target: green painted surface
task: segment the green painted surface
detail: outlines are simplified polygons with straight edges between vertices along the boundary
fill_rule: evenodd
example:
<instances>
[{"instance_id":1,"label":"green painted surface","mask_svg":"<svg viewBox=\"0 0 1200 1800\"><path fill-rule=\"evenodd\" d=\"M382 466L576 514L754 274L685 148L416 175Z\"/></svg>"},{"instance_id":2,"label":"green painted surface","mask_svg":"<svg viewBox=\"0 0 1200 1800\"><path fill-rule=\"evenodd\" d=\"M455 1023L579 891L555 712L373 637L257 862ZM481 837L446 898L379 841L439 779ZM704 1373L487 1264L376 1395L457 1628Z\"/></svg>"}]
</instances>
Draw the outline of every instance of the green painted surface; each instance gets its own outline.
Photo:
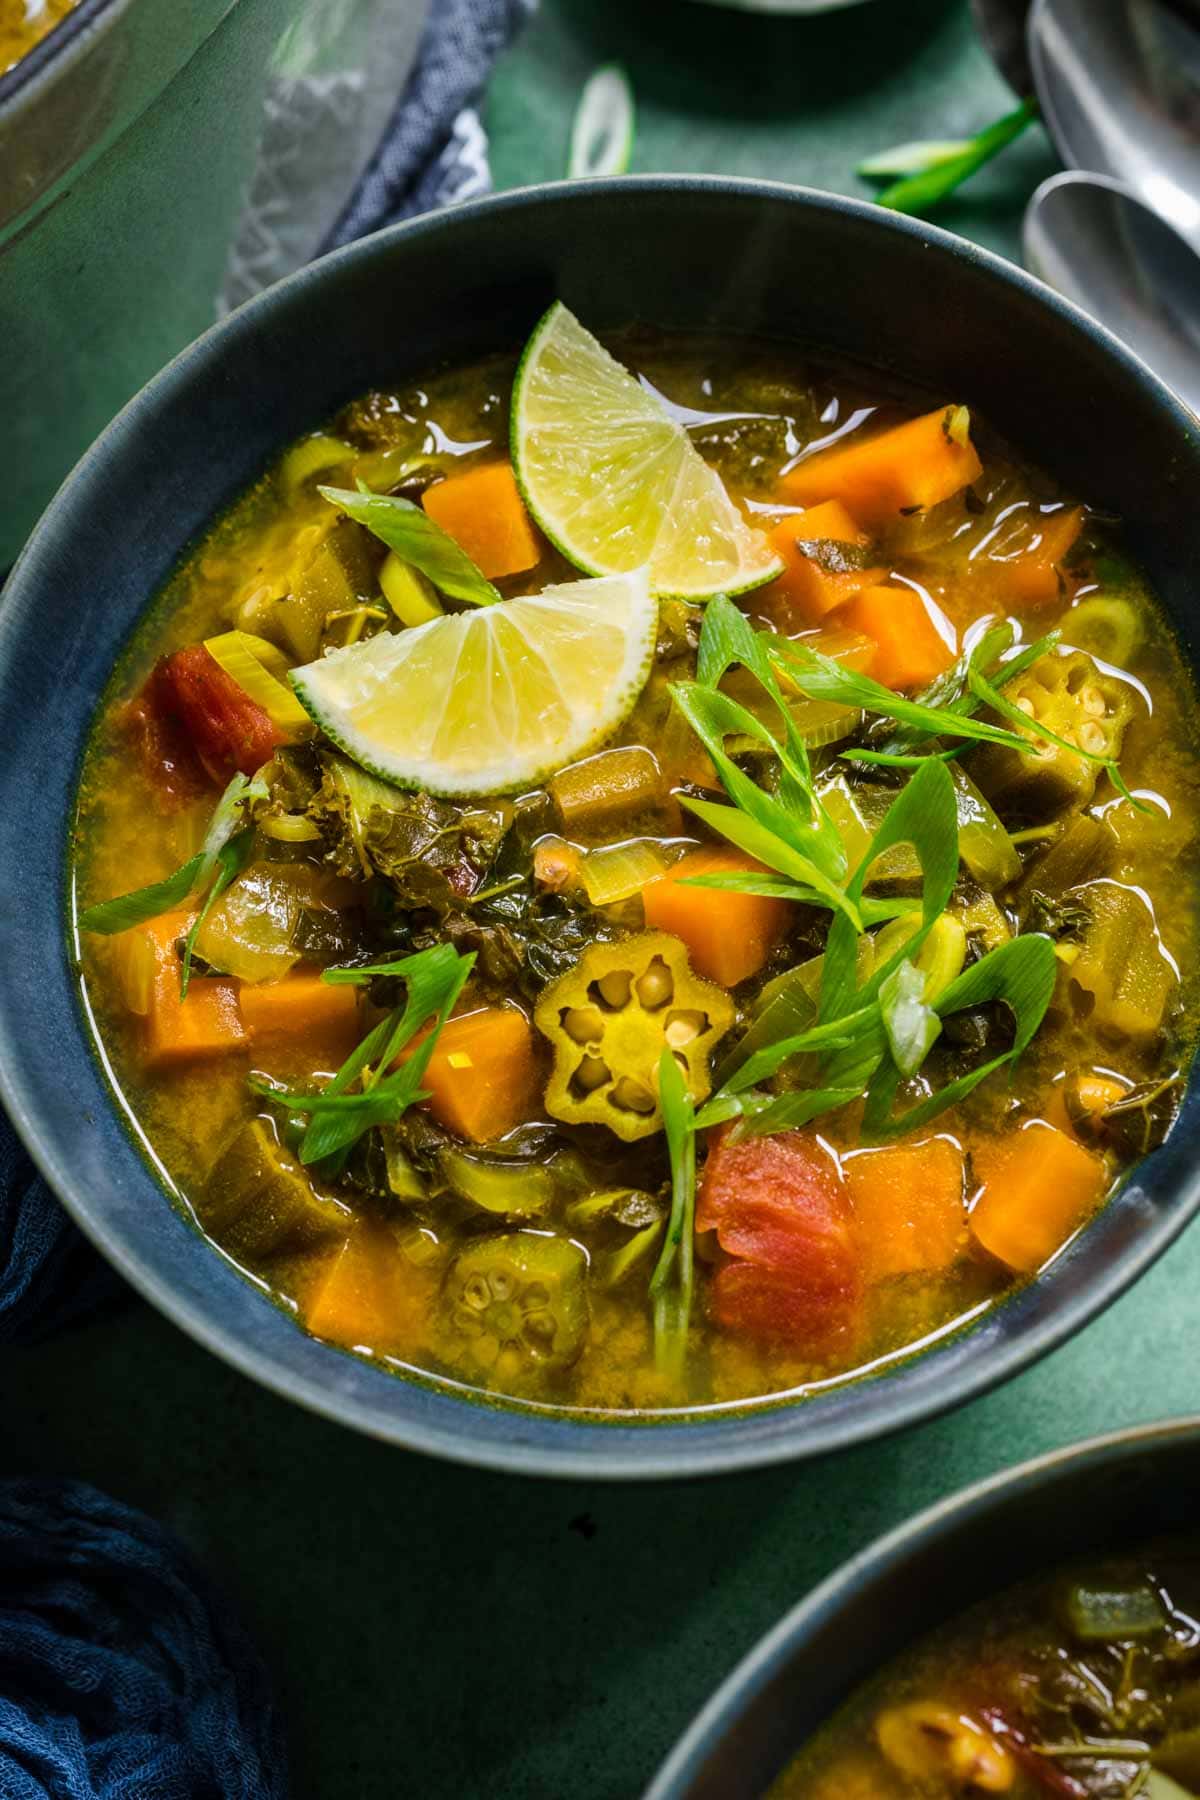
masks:
<instances>
[{"instance_id":1,"label":"green painted surface","mask_svg":"<svg viewBox=\"0 0 1200 1800\"><path fill-rule=\"evenodd\" d=\"M254 1388L140 1304L36 1350L8 1356L0 1373L0 1469L81 1475L161 1516L186 1538L228 1586L273 1664L291 1730L297 1800L464 1800L623 1800L635 1796L697 1705L762 1631L816 1580L887 1527L971 1478L1082 1435L1196 1406L1193 1294L1200 1282L1200 1235L1193 1233L1136 1290L1066 1349L974 1407L901 1438L815 1466L692 1485L629 1488L531 1483L437 1465L350 1435ZM543 14L497 74L490 111L497 179L505 186L559 172L577 86L594 64L618 55L632 69L641 108L635 167L737 170L859 191L850 171L859 156L904 138L969 130L1007 106L1007 93L972 40L964 5L890 0L818 21L764 23L677 0L543 0ZM1049 164L1045 143L1032 138L987 175L944 221L1001 249L1014 249L1022 199Z\"/></svg>"}]
</instances>

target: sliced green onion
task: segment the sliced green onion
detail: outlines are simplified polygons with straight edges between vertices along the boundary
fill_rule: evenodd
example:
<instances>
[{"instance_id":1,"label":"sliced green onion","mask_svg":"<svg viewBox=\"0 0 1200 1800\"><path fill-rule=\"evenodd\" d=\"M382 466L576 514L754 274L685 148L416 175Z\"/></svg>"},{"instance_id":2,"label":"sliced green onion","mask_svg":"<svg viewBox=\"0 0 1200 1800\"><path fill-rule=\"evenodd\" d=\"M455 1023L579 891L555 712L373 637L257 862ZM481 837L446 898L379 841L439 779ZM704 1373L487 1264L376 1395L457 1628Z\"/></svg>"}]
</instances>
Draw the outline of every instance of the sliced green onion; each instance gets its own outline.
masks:
<instances>
[{"instance_id":1,"label":"sliced green onion","mask_svg":"<svg viewBox=\"0 0 1200 1800\"><path fill-rule=\"evenodd\" d=\"M588 851L582 858L580 873L589 901L596 906L618 903L640 893L647 884L663 874L667 866L667 858L661 846L654 841L641 839Z\"/></svg>"},{"instance_id":2,"label":"sliced green onion","mask_svg":"<svg viewBox=\"0 0 1200 1800\"><path fill-rule=\"evenodd\" d=\"M878 196L878 204L905 214L922 214L938 205L1023 132L1037 115L1037 102L1031 99L983 130L958 154L898 181Z\"/></svg>"},{"instance_id":3,"label":"sliced green onion","mask_svg":"<svg viewBox=\"0 0 1200 1800\"><path fill-rule=\"evenodd\" d=\"M379 579L382 592L394 614L408 627L418 626L442 615L444 611L431 581L403 560L395 550L389 552L380 570Z\"/></svg>"},{"instance_id":4,"label":"sliced green onion","mask_svg":"<svg viewBox=\"0 0 1200 1800\"><path fill-rule=\"evenodd\" d=\"M326 434L316 434L303 439L285 454L279 467L279 475L286 490L294 490L312 476L351 461L358 454L354 447L339 439Z\"/></svg>"},{"instance_id":5,"label":"sliced green onion","mask_svg":"<svg viewBox=\"0 0 1200 1800\"><path fill-rule=\"evenodd\" d=\"M567 174L570 179L622 174L628 169L634 137L635 121L633 93L628 77L621 65L613 63L598 68L585 84L572 124Z\"/></svg>"},{"instance_id":6,"label":"sliced green onion","mask_svg":"<svg viewBox=\"0 0 1200 1800\"><path fill-rule=\"evenodd\" d=\"M275 816L265 815L257 822L263 835L280 842L291 843L313 842L321 838L320 826L303 814L290 813Z\"/></svg>"},{"instance_id":7,"label":"sliced green onion","mask_svg":"<svg viewBox=\"0 0 1200 1800\"><path fill-rule=\"evenodd\" d=\"M874 154L856 165L856 174L869 180L892 180L925 173L964 155L972 148L973 139L947 140L910 140Z\"/></svg>"}]
</instances>

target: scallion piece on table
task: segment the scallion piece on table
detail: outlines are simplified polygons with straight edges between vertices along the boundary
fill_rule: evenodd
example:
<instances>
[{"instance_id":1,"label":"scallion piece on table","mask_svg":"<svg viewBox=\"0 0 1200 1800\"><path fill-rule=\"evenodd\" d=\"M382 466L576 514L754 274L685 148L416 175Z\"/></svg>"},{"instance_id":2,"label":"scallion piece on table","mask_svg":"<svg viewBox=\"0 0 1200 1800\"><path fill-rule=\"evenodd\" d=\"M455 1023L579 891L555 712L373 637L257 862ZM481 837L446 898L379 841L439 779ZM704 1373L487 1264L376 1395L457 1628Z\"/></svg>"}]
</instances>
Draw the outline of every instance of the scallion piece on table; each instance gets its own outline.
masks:
<instances>
[{"instance_id":1,"label":"scallion piece on table","mask_svg":"<svg viewBox=\"0 0 1200 1800\"><path fill-rule=\"evenodd\" d=\"M912 215L922 215L939 205L980 169L1022 134L1038 114L1037 103L1031 98L965 142L956 154L940 154L947 146L930 146L931 159L913 172L904 174L877 196L879 204L889 209ZM889 152L870 160L860 166L860 174L888 160ZM917 147L907 144L889 155L898 158L901 150L911 152Z\"/></svg>"},{"instance_id":2,"label":"scallion piece on table","mask_svg":"<svg viewBox=\"0 0 1200 1800\"><path fill-rule=\"evenodd\" d=\"M635 115L632 88L625 70L617 63L599 67L585 84L572 124L567 174L570 179L622 174L628 169L634 139Z\"/></svg>"}]
</instances>

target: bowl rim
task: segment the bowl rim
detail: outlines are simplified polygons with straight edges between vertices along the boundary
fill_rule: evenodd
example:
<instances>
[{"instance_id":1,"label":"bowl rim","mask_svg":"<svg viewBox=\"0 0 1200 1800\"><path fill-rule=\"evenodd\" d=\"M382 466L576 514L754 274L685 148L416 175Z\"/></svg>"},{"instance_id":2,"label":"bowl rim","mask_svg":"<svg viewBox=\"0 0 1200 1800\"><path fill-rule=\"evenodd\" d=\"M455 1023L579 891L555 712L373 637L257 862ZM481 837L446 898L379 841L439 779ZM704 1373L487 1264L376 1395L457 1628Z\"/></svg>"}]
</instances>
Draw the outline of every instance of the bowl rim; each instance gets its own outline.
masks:
<instances>
[{"instance_id":1,"label":"bowl rim","mask_svg":"<svg viewBox=\"0 0 1200 1800\"><path fill-rule=\"evenodd\" d=\"M1200 1171L1193 1176L1186 1199L1155 1220L1080 1289L1032 1322L1022 1338L992 1345L949 1383L920 1378L963 1337L956 1333L856 1386L878 1397L846 1418L821 1416L822 1394L798 1402L768 1401L725 1412L631 1421L455 1398L450 1425L388 1414L369 1397L340 1391L337 1379L317 1378L289 1367L286 1356L243 1343L216 1324L210 1305L183 1294L141 1258L133 1232L121 1233L91 1216L87 1198L53 1138L38 1129L23 1095L21 1034L7 1014L0 968L0 1098L37 1168L76 1223L135 1290L199 1343L274 1393L379 1439L478 1468L569 1478L648 1480L728 1473L814 1457L889 1435L973 1400L1069 1339L1143 1274L1200 1210ZM111 450L222 360L225 345L254 335L274 311L351 264L389 256L397 242L448 236L484 213L510 219L570 195L712 196L786 204L803 213L838 214L971 265L1017 296L1026 296L1092 340L1141 387L1175 433L1200 445L1197 422L1143 361L1085 313L1013 263L924 221L885 211L873 203L781 182L728 176L654 174L543 183L491 195L389 227L329 254L249 300L186 347L126 404L69 473L32 533L11 572L0 617L0 676L19 646L17 593L53 579L54 543L69 534L74 499L100 477ZM471 1433L469 1419L477 1410L507 1414L512 1430L494 1439ZM974 1337L1005 1309L1001 1306L966 1330ZM408 1377L382 1374L380 1378L409 1387ZM348 1354L322 1345L330 1359Z\"/></svg>"},{"instance_id":2,"label":"bowl rim","mask_svg":"<svg viewBox=\"0 0 1200 1800\"><path fill-rule=\"evenodd\" d=\"M710 1753L734 1731L748 1707L782 1669L804 1651L807 1641L837 1617L843 1606L865 1588L871 1588L928 1546L934 1546L950 1530L985 1518L997 1505L1035 1491L1057 1475L1115 1467L1132 1458L1158 1452L1189 1439L1200 1439L1200 1412L1142 1423L1070 1443L1003 1469L959 1489L893 1527L852 1556L790 1608L737 1663L700 1708L659 1767L641 1800L685 1800Z\"/></svg>"},{"instance_id":3,"label":"bowl rim","mask_svg":"<svg viewBox=\"0 0 1200 1800\"><path fill-rule=\"evenodd\" d=\"M77 0L76 5L65 15L15 63L0 75L0 114L24 95L44 85L42 79L52 68L56 75L67 62L76 59L85 50L87 38L96 36L91 27L107 26L138 0Z\"/></svg>"}]
</instances>

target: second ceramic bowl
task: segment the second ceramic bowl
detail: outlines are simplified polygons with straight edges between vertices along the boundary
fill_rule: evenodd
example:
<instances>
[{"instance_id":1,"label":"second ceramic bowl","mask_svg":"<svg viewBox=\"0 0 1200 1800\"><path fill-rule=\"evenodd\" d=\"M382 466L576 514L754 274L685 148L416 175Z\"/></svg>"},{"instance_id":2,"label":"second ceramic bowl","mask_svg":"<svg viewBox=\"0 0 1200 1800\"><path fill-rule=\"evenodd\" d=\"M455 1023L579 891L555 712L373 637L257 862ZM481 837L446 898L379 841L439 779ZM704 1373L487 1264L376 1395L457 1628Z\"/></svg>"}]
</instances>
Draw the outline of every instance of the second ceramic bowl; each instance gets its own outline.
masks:
<instances>
[{"instance_id":1,"label":"second ceramic bowl","mask_svg":"<svg viewBox=\"0 0 1200 1800\"><path fill-rule=\"evenodd\" d=\"M1007 1587L1081 1556L1129 1550L1160 1534L1195 1528L1200 1476L1200 1418L1124 1431L1055 1452L978 1484L919 1515L863 1552L798 1605L738 1666L699 1715L648 1790L644 1800L759 1800L798 1749L857 1687L924 1634Z\"/></svg>"}]
</instances>

